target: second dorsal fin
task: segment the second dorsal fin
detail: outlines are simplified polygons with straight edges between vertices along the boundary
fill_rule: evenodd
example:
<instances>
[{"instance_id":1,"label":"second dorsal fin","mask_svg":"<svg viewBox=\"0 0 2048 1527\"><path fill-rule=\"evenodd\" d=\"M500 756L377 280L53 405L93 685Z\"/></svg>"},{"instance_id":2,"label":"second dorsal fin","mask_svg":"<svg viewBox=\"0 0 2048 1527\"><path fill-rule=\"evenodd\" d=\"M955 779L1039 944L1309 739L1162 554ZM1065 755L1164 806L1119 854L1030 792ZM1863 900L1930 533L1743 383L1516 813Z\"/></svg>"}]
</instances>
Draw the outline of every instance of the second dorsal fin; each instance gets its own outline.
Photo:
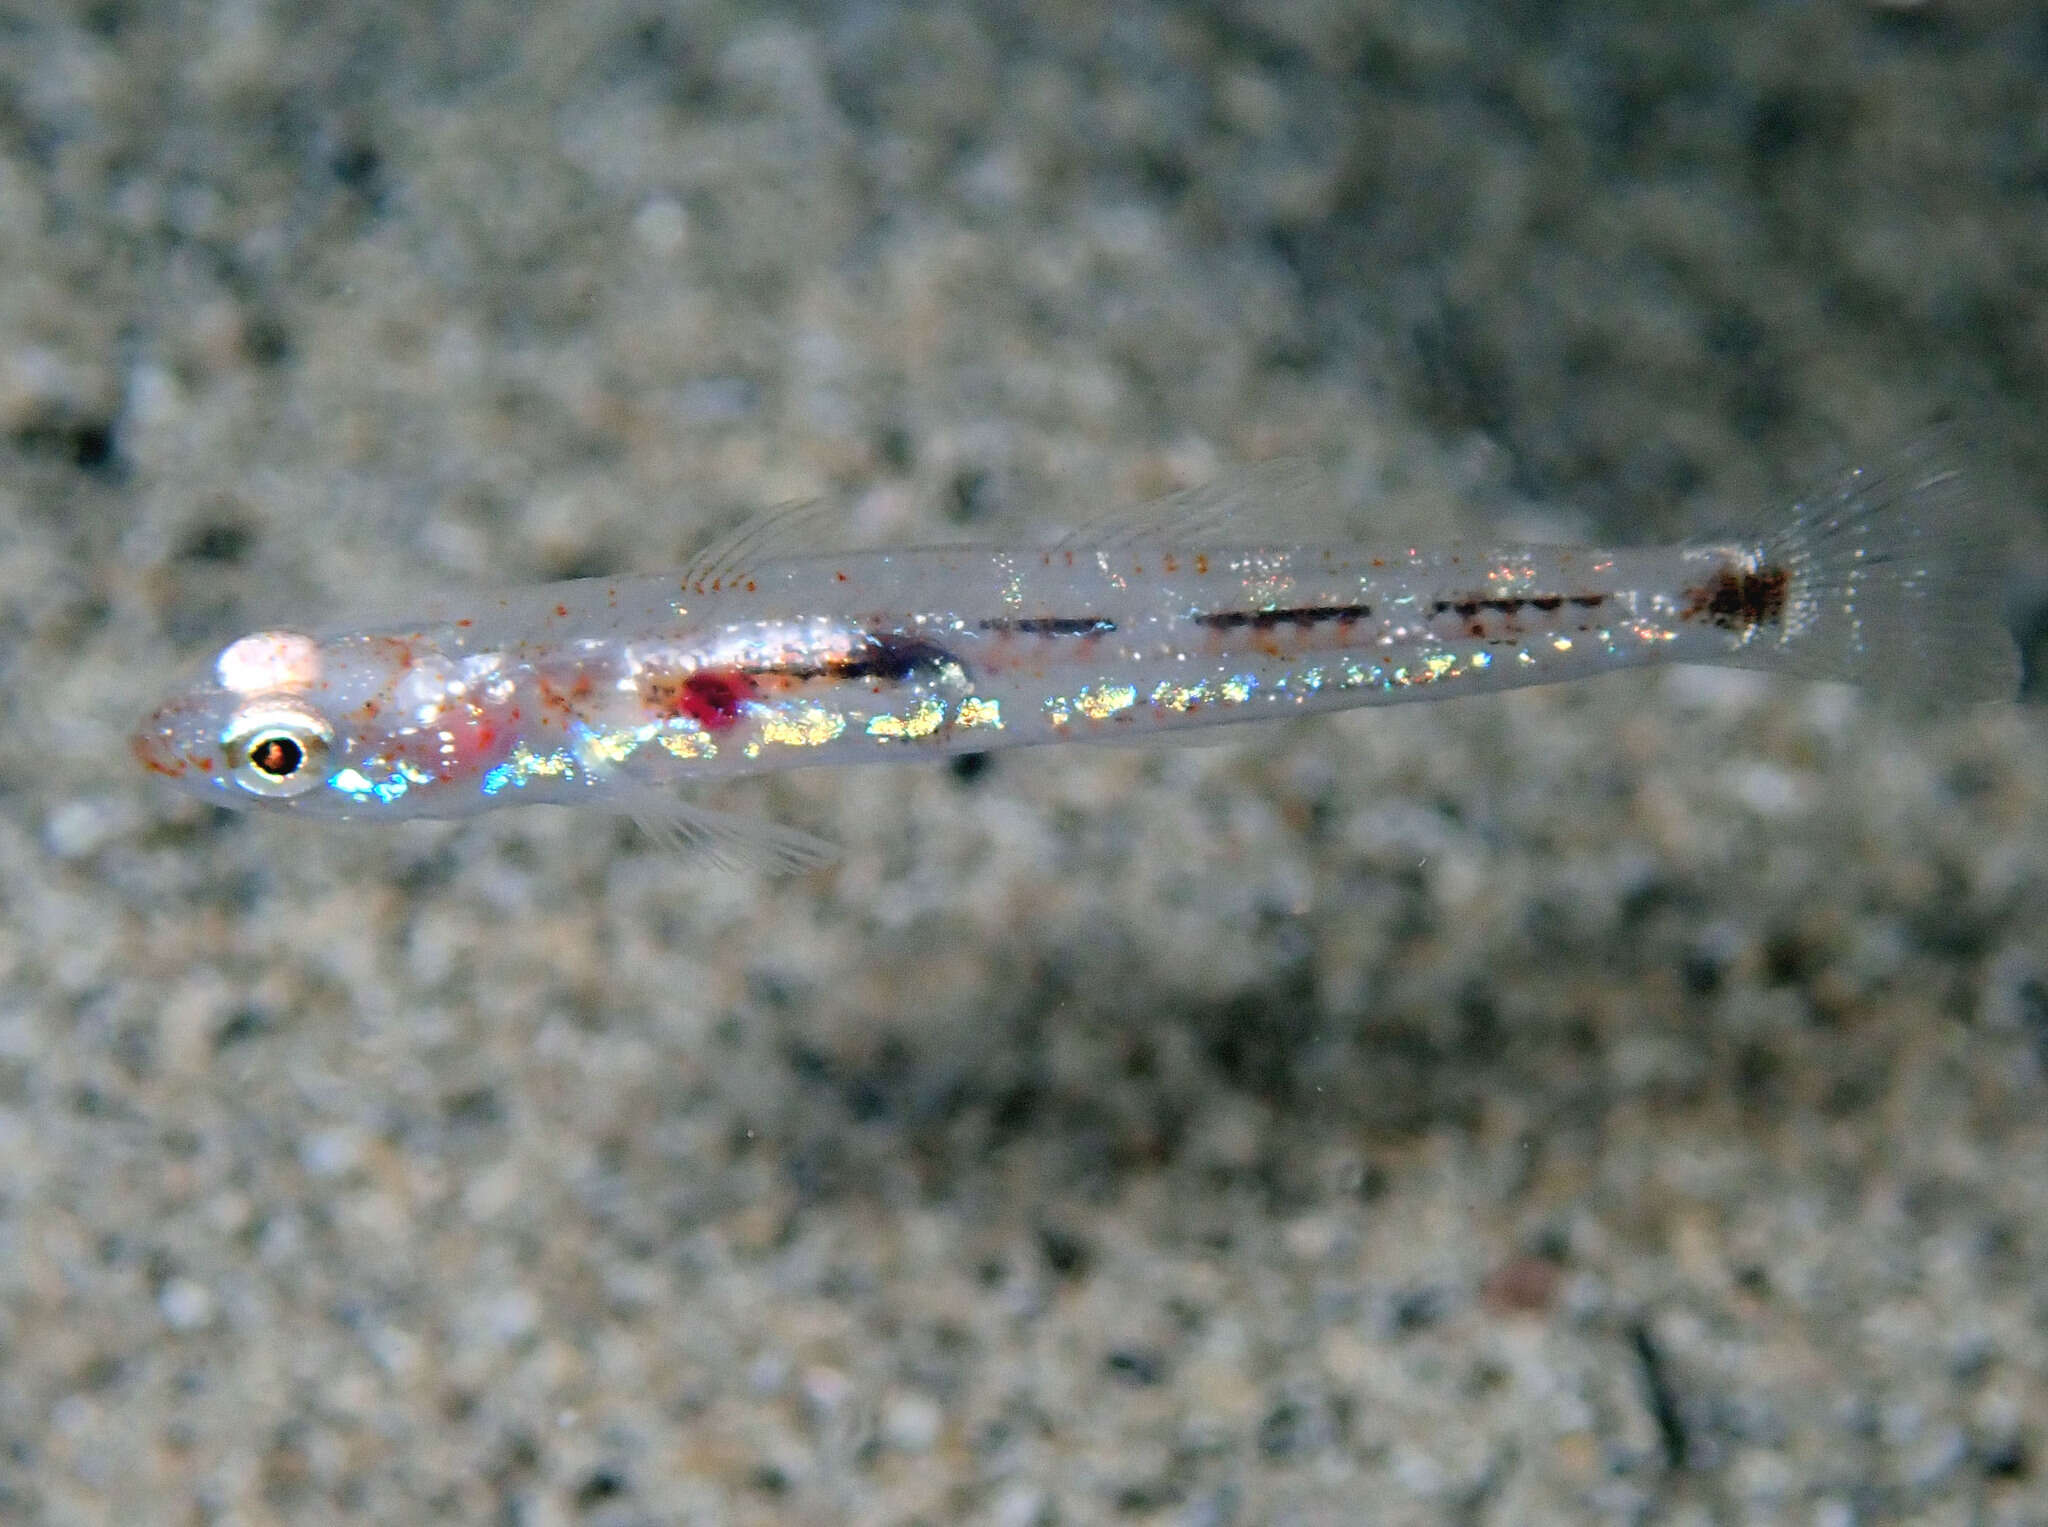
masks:
<instances>
[{"instance_id":1,"label":"second dorsal fin","mask_svg":"<svg viewBox=\"0 0 2048 1527\"><path fill-rule=\"evenodd\" d=\"M1113 512L1075 530L1059 543L1063 549L1101 551L1143 544L1183 546L1206 544L1241 546L1339 543L1349 538L1333 487L1319 468L1307 458L1289 456L1225 470L1209 482Z\"/></svg>"}]
</instances>

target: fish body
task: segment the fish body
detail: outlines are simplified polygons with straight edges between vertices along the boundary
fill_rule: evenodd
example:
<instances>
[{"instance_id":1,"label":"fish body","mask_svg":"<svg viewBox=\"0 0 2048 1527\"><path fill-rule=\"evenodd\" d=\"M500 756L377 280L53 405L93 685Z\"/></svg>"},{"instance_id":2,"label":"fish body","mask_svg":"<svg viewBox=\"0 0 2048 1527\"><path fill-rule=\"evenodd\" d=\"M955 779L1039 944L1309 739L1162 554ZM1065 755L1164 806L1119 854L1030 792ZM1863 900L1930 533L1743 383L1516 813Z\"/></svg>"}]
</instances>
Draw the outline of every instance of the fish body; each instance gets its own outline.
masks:
<instances>
[{"instance_id":1,"label":"fish body","mask_svg":"<svg viewBox=\"0 0 2048 1527\"><path fill-rule=\"evenodd\" d=\"M1219 724L1522 687L1667 661L1769 668L1954 699L2010 695L2016 662L1956 472L1912 457L1882 472L1853 472L1764 535L1669 547L1365 547L1267 539L1231 511L1246 495L1150 506L1052 548L950 547L819 553L817 509L764 517L680 574L577 581L453 602L430 618L325 635L266 630L231 643L201 681L169 697L138 732L134 749L145 768L219 802L343 818L450 817L525 801L577 804L678 821L685 838L739 844L677 800L679 782L802 765L922 757L1055 742L1132 740Z\"/></svg>"}]
</instances>

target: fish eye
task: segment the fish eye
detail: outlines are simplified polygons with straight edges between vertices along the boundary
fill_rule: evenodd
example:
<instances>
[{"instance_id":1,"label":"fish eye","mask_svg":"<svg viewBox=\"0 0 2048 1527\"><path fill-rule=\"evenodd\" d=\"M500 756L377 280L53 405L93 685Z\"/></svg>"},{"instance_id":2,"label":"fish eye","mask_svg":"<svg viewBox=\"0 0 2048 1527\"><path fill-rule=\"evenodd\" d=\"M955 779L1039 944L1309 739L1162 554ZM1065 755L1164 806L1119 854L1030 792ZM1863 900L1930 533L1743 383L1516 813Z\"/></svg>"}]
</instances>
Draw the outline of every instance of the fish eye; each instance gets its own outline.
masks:
<instances>
[{"instance_id":1,"label":"fish eye","mask_svg":"<svg viewBox=\"0 0 2048 1527\"><path fill-rule=\"evenodd\" d=\"M251 794L272 798L291 798L317 787L323 780L322 767L332 746L333 729L316 713L294 702L276 701L250 705L238 713L223 735L222 743L232 779Z\"/></svg>"}]
</instances>

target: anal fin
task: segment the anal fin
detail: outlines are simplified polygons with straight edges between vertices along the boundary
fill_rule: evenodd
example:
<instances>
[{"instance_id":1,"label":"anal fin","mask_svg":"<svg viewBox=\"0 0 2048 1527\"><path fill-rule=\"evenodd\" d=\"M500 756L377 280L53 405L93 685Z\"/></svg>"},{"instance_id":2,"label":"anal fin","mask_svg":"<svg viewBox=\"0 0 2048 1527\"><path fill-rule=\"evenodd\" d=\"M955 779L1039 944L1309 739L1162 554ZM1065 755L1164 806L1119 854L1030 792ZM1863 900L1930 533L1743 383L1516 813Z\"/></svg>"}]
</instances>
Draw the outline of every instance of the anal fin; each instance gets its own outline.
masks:
<instances>
[{"instance_id":1,"label":"anal fin","mask_svg":"<svg viewBox=\"0 0 2048 1527\"><path fill-rule=\"evenodd\" d=\"M777 874L801 873L836 861L840 853L838 846L804 831L757 818L714 810L672 798L649 802L630 813L638 825L654 841L689 858L729 870Z\"/></svg>"}]
</instances>

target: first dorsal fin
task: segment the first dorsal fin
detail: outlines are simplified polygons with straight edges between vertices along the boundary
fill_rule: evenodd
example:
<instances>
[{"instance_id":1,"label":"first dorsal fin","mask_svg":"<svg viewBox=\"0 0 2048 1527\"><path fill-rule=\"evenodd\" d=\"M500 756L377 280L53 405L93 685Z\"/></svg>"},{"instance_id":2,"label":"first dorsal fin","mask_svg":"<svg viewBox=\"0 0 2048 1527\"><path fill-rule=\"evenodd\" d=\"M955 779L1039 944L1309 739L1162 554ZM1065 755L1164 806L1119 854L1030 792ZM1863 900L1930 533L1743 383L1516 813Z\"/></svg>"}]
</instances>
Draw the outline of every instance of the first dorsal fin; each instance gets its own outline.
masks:
<instances>
[{"instance_id":1,"label":"first dorsal fin","mask_svg":"<svg viewBox=\"0 0 2048 1527\"><path fill-rule=\"evenodd\" d=\"M842 505L826 497L782 505L750 516L699 554L683 577L686 584L700 592L711 592L743 581L763 562L839 549L844 539Z\"/></svg>"},{"instance_id":2,"label":"first dorsal fin","mask_svg":"<svg viewBox=\"0 0 2048 1527\"><path fill-rule=\"evenodd\" d=\"M1181 546L1212 544L1240 546L1334 543L1348 539L1335 492L1324 473L1308 458L1289 456L1225 470L1209 482L1113 512L1075 530L1059 543L1062 550L1111 551L1142 544Z\"/></svg>"}]
</instances>

